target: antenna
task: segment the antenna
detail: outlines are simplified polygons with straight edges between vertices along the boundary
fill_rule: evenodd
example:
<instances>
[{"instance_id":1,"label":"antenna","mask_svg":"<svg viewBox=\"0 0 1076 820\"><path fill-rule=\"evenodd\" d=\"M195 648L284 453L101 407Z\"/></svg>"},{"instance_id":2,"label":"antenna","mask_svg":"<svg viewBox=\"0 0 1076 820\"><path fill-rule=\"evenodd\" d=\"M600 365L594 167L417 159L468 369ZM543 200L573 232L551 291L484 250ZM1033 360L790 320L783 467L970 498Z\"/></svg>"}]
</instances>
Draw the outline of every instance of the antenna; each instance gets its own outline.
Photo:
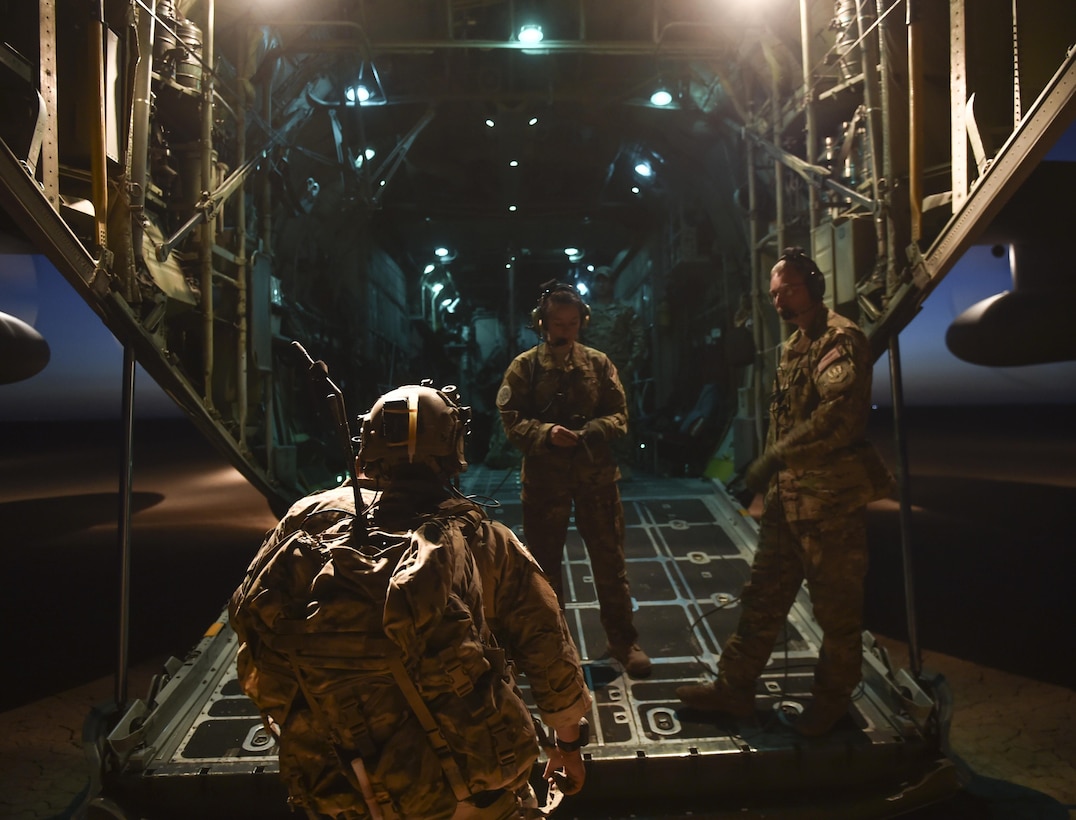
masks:
<instances>
[{"instance_id":1,"label":"antenna","mask_svg":"<svg viewBox=\"0 0 1076 820\"><path fill-rule=\"evenodd\" d=\"M314 361L300 342L293 340L290 344L296 348L308 366L308 375L315 387L323 389L337 431L338 441L345 456L345 467L350 478L354 496L355 514L356 520L352 528L353 536L359 527L358 520L365 506L363 502L355 468L355 455L352 448L352 443L342 391L329 377L327 364L320 360ZM361 528L365 534L365 524Z\"/></svg>"}]
</instances>

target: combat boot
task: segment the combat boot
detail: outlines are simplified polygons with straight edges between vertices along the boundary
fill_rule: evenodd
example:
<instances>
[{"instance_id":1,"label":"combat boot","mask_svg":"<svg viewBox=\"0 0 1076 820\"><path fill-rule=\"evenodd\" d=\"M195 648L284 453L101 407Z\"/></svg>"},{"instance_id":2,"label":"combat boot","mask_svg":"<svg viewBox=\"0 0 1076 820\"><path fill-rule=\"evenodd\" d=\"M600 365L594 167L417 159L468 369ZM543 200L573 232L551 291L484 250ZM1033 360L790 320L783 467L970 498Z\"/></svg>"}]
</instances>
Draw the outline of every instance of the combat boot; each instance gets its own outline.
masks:
<instances>
[{"instance_id":1,"label":"combat boot","mask_svg":"<svg viewBox=\"0 0 1076 820\"><path fill-rule=\"evenodd\" d=\"M831 700L814 698L807 706L801 715L792 725L793 729L802 736L809 737L816 737L826 734L835 726L837 722L847 714L849 702L845 700Z\"/></svg>"},{"instance_id":2,"label":"combat boot","mask_svg":"<svg viewBox=\"0 0 1076 820\"><path fill-rule=\"evenodd\" d=\"M609 655L620 662L629 676L633 678L644 678L650 676L652 669L651 660L637 643L626 645L614 645L610 643L607 648Z\"/></svg>"},{"instance_id":3,"label":"combat boot","mask_svg":"<svg viewBox=\"0 0 1076 820\"><path fill-rule=\"evenodd\" d=\"M735 689L720 681L713 683L688 685L677 687L676 694L687 707L701 711L714 712L738 718L750 718L755 714L753 689Z\"/></svg>"}]
</instances>

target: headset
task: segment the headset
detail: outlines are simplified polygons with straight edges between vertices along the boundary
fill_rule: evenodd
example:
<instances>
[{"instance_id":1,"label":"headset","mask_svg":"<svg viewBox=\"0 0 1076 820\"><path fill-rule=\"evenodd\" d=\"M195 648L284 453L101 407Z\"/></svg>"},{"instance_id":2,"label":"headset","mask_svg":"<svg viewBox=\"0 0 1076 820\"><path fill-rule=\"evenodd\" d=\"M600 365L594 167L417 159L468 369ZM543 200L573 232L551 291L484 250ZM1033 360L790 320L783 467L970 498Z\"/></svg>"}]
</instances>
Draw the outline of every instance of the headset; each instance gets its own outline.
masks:
<instances>
[{"instance_id":1,"label":"headset","mask_svg":"<svg viewBox=\"0 0 1076 820\"><path fill-rule=\"evenodd\" d=\"M541 335L544 328L544 318L550 300L561 304L571 303L576 305L580 313L580 330L584 330L588 325L591 315L591 310L589 306L582 298L575 286L569 283L563 283L553 279L539 286L542 289L535 307L531 313L531 327Z\"/></svg>"},{"instance_id":2,"label":"headset","mask_svg":"<svg viewBox=\"0 0 1076 820\"><path fill-rule=\"evenodd\" d=\"M807 255L802 247L787 247L783 251L777 262L784 262L801 273L810 296L815 302L821 302L824 296L826 287L824 275L813 260Z\"/></svg>"}]
</instances>

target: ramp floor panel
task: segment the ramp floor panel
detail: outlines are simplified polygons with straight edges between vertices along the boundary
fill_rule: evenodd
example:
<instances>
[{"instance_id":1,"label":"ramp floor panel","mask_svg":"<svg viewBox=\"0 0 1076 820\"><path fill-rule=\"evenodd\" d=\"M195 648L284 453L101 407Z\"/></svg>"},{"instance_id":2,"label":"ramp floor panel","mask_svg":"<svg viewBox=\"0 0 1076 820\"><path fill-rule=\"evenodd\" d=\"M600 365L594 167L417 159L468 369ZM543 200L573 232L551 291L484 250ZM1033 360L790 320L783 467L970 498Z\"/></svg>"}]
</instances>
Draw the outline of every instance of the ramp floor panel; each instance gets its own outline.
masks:
<instances>
[{"instance_id":1,"label":"ramp floor panel","mask_svg":"<svg viewBox=\"0 0 1076 820\"><path fill-rule=\"evenodd\" d=\"M745 720L726 720L682 708L674 692L679 685L713 679L721 648L735 627L739 612L738 594L748 579L758 525L714 482L683 479L634 480L621 485L626 521L626 559L641 644L653 659L653 673L646 679L633 681L607 653L587 552L573 526L564 549L565 610L594 696L591 743L584 751L589 762L586 800L647 800L665 792L680 800L721 798L735 800L821 790L875 788L896 794L940 761L939 742L927 723L909 718L884 659L864 653L864 679L847 714L830 735L809 741L792 732L788 718L806 705L821 638L805 589L801 591L789 615L786 628L757 687L755 716ZM266 803L264 811L283 804L274 745L251 702L239 690L234 668L235 638L222 617L175 677L201 677L188 705L161 736L131 757L116 786L140 805L181 804L196 792L224 812L237 795ZM480 467L465 475L461 491L490 503L490 514L523 536L517 482ZM529 701L526 677L519 684Z\"/></svg>"}]
</instances>

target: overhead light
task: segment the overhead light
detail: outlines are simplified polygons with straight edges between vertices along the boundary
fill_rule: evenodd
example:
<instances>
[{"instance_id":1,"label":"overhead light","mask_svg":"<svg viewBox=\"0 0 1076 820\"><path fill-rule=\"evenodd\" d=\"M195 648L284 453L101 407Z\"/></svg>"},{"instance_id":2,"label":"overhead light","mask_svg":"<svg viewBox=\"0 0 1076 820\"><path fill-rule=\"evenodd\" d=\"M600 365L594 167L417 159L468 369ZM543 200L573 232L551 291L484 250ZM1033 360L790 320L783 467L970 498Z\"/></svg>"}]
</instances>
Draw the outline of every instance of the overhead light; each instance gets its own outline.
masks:
<instances>
[{"instance_id":1,"label":"overhead light","mask_svg":"<svg viewBox=\"0 0 1076 820\"><path fill-rule=\"evenodd\" d=\"M496 127L495 126L495 121L491 118L487 118L485 121L486 126L490 128Z\"/></svg>"},{"instance_id":2,"label":"overhead light","mask_svg":"<svg viewBox=\"0 0 1076 820\"><path fill-rule=\"evenodd\" d=\"M642 192L638 186L632 186L631 188L631 192L636 195L638 195Z\"/></svg>"},{"instance_id":3,"label":"overhead light","mask_svg":"<svg viewBox=\"0 0 1076 820\"><path fill-rule=\"evenodd\" d=\"M518 209L516 205L510 205L509 204L508 209L510 212L514 212Z\"/></svg>"},{"instance_id":4,"label":"overhead light","mask_svg":"<svg viewBox=\"0 0 1076 820\"><path fill-rule=\"evenodd\" d=\"M354 84L345 88L345 103L350 106L384 105L387 101L386 94L375 64L371 61L364 61L360 67L359 72Z\"/></svg>"},{"instance_id":5,"label":"overhead light","mask_svg":"<svg viewBox=\"0 0 1076 820\"><path fill-rule=\"evenodd\" d=\"M537 124L538 122L538 118L536 117L532 117L528 122L528 126L533 126Z\"/></svg>"},{"instance_id":6,"label":"overhead light","mask_svg":"<svg viewBox=\"0 0 1076 820\"><path fill-rule=\"evenodd\" d=\"M510 167L517 167L519 164L517 160L511 160L509 163Z\"/></svg>"},{"instance_id":7,"label":"overhead light","mask_svg":"<svg viewBox=\"0 0 1076 820\"><path fill-rule=\"evenodd\" d=\"M543 33L541 25L531 24L526 24L521 27L518 36L518 41L522 43L531 44L540 43L543 39Z\"/></svg>"},{"instance_id":8,"label":"overhead light","mask_svg":"<svg viewBox=\"0 0 1076 820\"><path fill-rule=\"evenodd\" d=\"M564 249L564 253L569 257L579 255L579 252L578 248L572 247L568 247Z\"/></svg>"},{"instance_id":9,"label":"overhead light","mask_svg":"<svg viewBox=\"0 0 1076 820\"><path fill-rule=\"evenodd\" d=\"M440 282L435 282L430 288L431 293L435 296L441 292L444 287L444 283Z\"/></svg>"},{"instance_id":10,"label":"overhead light","mask_svg":"<svg viewBox=\"0 0 1076 820\"><path fill-rule=\"evenodd\" d=\"M345 91L345 96L348 103L353 105L357 102L361 105L369 101L372 97L372 93L366 85L361 85L349 86Z\"/></svg>"},{"instance_id":11,"label":"overhead light","mask_svg":"<svg viewBox=\"0 0 1076 820\"><path fill-rule=\"evenodd\" d=\"M644 160L637 163L634 170L639 176L646 177L650 177L653 172L650 163Z\"/></svg>"},{"instance_id":12,"label":"overhead light","mask_svg":"<svg viewBox=\"0 0 1076 820\"><path fill-rule=\"evenodd\" d=\"M667 106L672 102L673 98L671 93L663 87L661 87L653 92L650 98L651 103L656 106Z\"/></svg>"},{"instance_id":13,"label":"overhead light","mask_svg":"<svg viewBox=\"0 0 1076 820\"><path fill-rule=\"evenodd\" d=\"M435 249L435 255L442 258L446 257L449 253L448 249L444 247L439 247Z\"/></svg>"},{"instance_id":14,"label":"overhead light","mask_svg":"<svg viewBox=\"0 0 1076 820\"><path fill-rule=\"evenodd\" d=\"M436 266L432 264L427 264L423 271L424 275L428 274L432 272L436 269Z\"/></svg>"}]
</instances>

